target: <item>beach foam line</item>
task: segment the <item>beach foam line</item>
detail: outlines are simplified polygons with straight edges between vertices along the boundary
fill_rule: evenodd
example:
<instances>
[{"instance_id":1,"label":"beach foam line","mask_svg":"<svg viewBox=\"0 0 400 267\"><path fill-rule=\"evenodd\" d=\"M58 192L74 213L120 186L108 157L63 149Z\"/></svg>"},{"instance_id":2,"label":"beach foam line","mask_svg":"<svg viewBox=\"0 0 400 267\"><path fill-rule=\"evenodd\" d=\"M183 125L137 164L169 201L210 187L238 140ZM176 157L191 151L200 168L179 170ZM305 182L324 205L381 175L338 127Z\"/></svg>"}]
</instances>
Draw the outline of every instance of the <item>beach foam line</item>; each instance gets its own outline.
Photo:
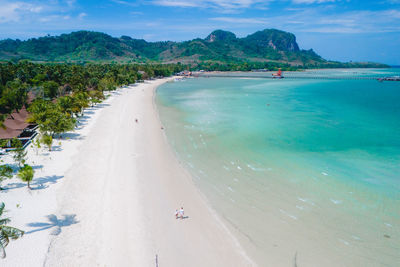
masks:
<instances>
[{"instance_id":1,"label":"beach foam line","mask_svg":"<svg viewBox=\"0 0 400 267\"><path fill-rule=\"evenodd\" d=\"M297 217L281 209L279 209L280 212L285 215L295 220L298 220Z\"/></svg>"},{"instance_id":2,"label":"beach foam line","mask_svg":"<svg viewBox=\"0 0 400 267\"><path fill-rule=\"evenodd\" d=\"M297 199L301 201L312 205L313 206L315 206L315 203L308 199L298 197Z\"/></svg>"},{"instance_id":3,"label":"beach foam line","mask_svg":"<svg viewBox=\"0 0 400 267\"><path fill-rule=\"evenodd\" d=\"M348 246L351 244L347 241L339 238L338 240L344 244Z\"/></svg>"},{"instance_id":4,"label":"beach foam line","mask_svg":"<svg viewBox=\"0 0 400 267\"><path fill-rule=\"evenodd\" d=\"M330 199L330 201L336 205L342 204L343 201L341 200Z\"/></svg>"},{"instance_id":5,"label":"beach foam line","mask_svg":"<svg viewBox=\"0 0 400 267\"><path fill-rule=\"evenodd\" d=\"M261 168L257 168L249 164L247 164L247 167L253 170L254 171L263 171L266 169Z\"/></svg>"}]
</instances>

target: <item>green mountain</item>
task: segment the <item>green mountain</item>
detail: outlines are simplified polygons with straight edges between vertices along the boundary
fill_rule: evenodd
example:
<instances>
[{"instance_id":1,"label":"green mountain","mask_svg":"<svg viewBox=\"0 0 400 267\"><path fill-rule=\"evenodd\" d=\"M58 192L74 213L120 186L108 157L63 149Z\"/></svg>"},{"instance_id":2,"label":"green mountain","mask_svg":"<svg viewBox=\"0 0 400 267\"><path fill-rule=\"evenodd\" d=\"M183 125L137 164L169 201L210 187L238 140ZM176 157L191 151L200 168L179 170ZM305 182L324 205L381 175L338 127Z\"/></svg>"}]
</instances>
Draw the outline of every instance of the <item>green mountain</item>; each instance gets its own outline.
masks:
<instances>
[{"instance_id":1,"label":"green mountain","mask_svg":"<svg viewBox=\"0 0 400 267\"><path fill-rule=\"evenodd\" d=\"M266 62L287 63L291 65L312 65L329 64L329 62L323 59L312 50L300 50L294 34L274 29L266 29L239 39L234 33L221 30L214 31L204 39L197 38L193 40L181 42L150 42L125 36L118 38L100 32L80 31L58 36L49 36L34 38L24 41L8 39L0 41L0 60L12 60L27 59L35 61L112 61L135 62L155 62L173 63L177 62L188 63L207 61L218 62Z\"/></svg>"}]
</instances>

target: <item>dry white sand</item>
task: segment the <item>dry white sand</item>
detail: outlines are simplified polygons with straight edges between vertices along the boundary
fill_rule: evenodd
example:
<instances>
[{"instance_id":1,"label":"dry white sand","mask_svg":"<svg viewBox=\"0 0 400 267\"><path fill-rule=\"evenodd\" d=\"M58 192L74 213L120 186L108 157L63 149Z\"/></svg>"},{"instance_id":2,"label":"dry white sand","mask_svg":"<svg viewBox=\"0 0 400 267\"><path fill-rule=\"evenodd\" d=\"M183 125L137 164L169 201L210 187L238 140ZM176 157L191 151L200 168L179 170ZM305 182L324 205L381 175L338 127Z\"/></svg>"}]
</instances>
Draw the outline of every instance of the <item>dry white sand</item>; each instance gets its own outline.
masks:
<instances>
[{"instance_id":1,"label":"dry white sand","mask_svg":"<svg viewBox=\"0 0 400 267\"><path fill-rule=\"evenodd\" d=\"M21 238L12 242L6 247L7 259L0 259L0 266L43 266L50 242L61 231L63 227L74 221L72 217L65 218L56 216L57 206L57 201L56 197L57 191L63 184L67 170L71 168L73 159L79 152L80 145L85 142L91 130L102 110L102 106L108 104L101 104L96 107L87 109L84 116L80 118L77 129L71 133L64 134L64 139L54 141L52 150L50 153L47 148L43 147L37 151L31 146L26 149L27 153L27 163L34 167L35 173L31 186L32 190L27 189L27 184L15 177L2 183L2 187L6 190L0 192L0 202L6 203L6 212L2 216L11 218L11 222L9 225L25 231L25 235ZM12 152L7 155L1 157L1 164L7 163L17 168L12 158ZM112 101L116 92L113 92L105 103Z\"/></svg>"},{"instance_id":2,"label":"dry white sand","mask_svg":"<svg viewBox=\"0 0 400 267\"><path fill-rule=\"evenodd\" d=\"M34 160L36 165L43 165L43 169L37 169L33 186L36 190L29 191L15 179L8 182L8 187L18 187L0 193L1 201L5 202L9 211L7 215L12 217L12 225L28 231L22 239L12 242L7 248L7 258L0 262L2 266L156 266L156 256L159 266L250 266L254 264L246 255L236 240L209 207L205 199L194 185L190 176L177 160L166 141L153 99L155 88L167 79L149 82L117 91L115 95L96 108L87 109L83 127L70 135L71 139L62 141L61 147L50 153L44 152L36 156L33 150L29 149L30 164ZM175 220L174 211L183 205L187 219Z\"/></svg>"}]
</instances>

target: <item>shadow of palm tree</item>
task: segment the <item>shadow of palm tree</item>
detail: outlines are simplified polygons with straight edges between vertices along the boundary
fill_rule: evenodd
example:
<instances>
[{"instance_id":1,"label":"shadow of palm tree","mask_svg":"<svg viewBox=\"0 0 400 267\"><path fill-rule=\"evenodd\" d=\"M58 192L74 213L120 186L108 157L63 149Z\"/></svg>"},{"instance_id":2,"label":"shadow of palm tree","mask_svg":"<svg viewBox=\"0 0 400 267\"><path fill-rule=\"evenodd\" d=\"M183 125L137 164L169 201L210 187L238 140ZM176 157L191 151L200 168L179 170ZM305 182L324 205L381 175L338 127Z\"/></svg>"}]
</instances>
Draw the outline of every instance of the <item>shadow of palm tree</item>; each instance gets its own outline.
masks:
<instances>
[{"instance_id":1,"label":"shadow of palm tree","mask_svg":"<svg viewBox=\"0 0 400 267\"><path fill-rule=\"evenodd\" d=\"M36 178L32 180L31 186L32 186L31 190L38 190L46 188L48 188L50 184L56 184L59 180L63 178L65 176L61 176L53 175L52 176L48 176ZM25 183L19 182L15 182L13 183L8 183L6 187L3 189L8 190L16 189L18 188L25 187L28 185Z\"/></svg>"},{"instance_id":2,"label":"shadow of palm tree","mask_svg":"<svg viewBox=\"0 0 400 267\"><path fill-rule=\"evenodd\" d=\"M51 151L54 152L62 151L62 147L58 145L52 145Z\"/></svg>"},{"instance_id":3,"label":"shadow of palm tree","mask_svg":"<svg viewBox=\"0 0 400 267\"><path fill-rule=\"evenodd\" d=\"M71 132L67 133L64 133L63 135L63 139L81 140L83 139L80 134Z\"/></svg>"},{"instance_id":4,"label":"shadow of palm tree","mask_svg":"<svg viewBox=\"0 0 400 267\"><path fill-rule=\"evenodd\" d=\"M40 231L42 231L53 228L52 232L49 234L54 235L59 235L61 232L63 227L66 227L80 222L76 220L76 216L77 215L73 214L62 215L63 218L57 218L57 216L53 214L46 216L48 218L48 222L38 222L28 223L27 226L37 228L35 229L27 232L24 234L31 234Z\"/></svg>"},{"instance_id":5,"label":"shadow of palm tree","mask_svg":"<svg viewBox=\"0 0 400 267\"><path fill-rule=\"evenodd\" d=\"M107 106L111 106L110 105L105 103L101 103L96 105L90 108L93 110L97 110L103 108Z\"/></svg>"},{"instance_id":6,"label":"shadow of palm tree","mask_svg":"<svg viewBox=\"0 0 400 267\"><path fill-rule=\"evenodd\" d=\"M59 180L63 178L65 176L51 175L53 176L49 176L41 177L34 179L31 185L34 185L37 186L31 189L33 190L43 189L49 187L50 184L56 184L58 181Z\"/></svg>"},{"instance_id":7,"label":"shadow of palm tree","mask_svg":"<svg viewBox=\"0 0 400 267\"><path fill-rule=\"evenodd\" d=\"M41 165L34 165L32 166L31 164L31 167L35 170L41 169L45 166Z\"/></svg>"}]
</instances>

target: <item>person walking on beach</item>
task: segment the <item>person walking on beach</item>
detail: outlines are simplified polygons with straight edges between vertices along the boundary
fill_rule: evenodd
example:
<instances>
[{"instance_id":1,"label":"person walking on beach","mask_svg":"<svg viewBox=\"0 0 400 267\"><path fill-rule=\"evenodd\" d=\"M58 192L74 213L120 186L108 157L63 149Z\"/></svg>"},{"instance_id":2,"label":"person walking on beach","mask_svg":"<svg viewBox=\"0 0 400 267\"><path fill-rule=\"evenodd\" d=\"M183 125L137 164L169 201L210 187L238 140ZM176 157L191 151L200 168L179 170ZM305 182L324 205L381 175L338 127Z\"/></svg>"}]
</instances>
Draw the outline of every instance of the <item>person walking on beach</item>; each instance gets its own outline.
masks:
<instances>
[{"instance_id":1,"label":"person walking on beach","mask_svg":"<svg viewBox=\"0 0 400 267\"><path fill-rule=\"evenodd\" d=\"M179 213L177 209L176 208L175 215L176 219L180 218L179 217Z\"/></svg>"},{"instance_id":2,"label":"person walking on beach","mask_svg":"<svg viewBox=\"0 0 400 267\"><path fill-rule=\"evenodd\" d=\"M179 211L180 218L183 219L184 217L184 210L182 206L181 209Z\"/></svg>"}]
</instances>

